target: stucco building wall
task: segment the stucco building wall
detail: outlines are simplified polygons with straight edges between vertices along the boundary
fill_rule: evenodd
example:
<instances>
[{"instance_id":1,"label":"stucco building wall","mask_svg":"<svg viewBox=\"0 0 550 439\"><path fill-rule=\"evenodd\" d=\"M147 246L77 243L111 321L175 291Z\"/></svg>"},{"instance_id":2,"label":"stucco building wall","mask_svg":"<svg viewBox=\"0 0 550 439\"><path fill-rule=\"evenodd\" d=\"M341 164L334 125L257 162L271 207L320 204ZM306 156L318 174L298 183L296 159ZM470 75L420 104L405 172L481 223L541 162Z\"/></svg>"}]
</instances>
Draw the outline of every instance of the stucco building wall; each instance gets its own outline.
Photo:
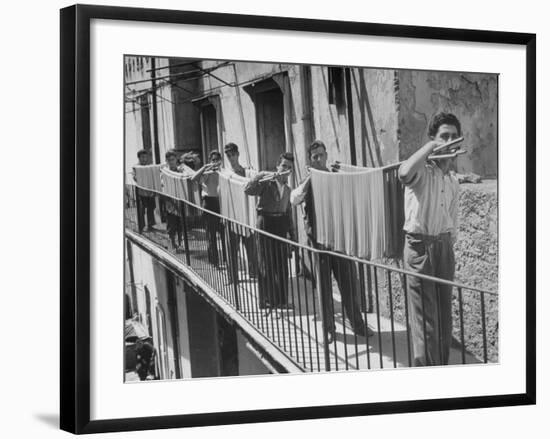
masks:
<instances>
[{"instance_id":1,"label":"stucco building wall","mask_svg":"<svg viewBox=\"0 0 550 439\"><path fill-rule=\"evenodd\" d=\"M462 173L473 172L484 177L497 178L498 104L498 75L492 74L400 70L398 74L399 128L399 156L402 161L408 157L428 140L427 131L429 121L433 114L442 111L454 113L460 121L465 139L464 146L468 153L458 159L457 170Z\"/></svg>"}]
</instances>

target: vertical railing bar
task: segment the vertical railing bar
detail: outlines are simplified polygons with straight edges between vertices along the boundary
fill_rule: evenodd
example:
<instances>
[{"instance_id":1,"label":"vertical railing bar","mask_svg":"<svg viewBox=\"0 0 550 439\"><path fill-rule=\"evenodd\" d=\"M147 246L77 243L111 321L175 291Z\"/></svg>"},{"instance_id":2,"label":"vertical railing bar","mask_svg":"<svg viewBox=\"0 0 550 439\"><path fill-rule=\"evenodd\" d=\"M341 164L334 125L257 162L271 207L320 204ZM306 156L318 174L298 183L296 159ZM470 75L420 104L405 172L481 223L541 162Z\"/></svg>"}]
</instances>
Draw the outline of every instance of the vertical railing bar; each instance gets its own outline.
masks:
<instances>
[{"instance_id":1,"label":"vertical railing bar","mask_svg":"<svg viewBox=\"0 0 550 439\"><path fill-rule=\"evenodd\" d=\"M302 348L302 356L304 363L304 367L307 367L306 363L305 347L304 338L303 315L301 302L300 285L300 280L297 275L296 280L298 304L299 319L300 323L300 333ZM304 256L300 254L301 248L296 247L296 256L300 261L304 261L303 257ZM307 286L305 286L305 294L307 294ZM313 373L313 367L311 363L310 368ZM304 281L305 285L305 275L303 275ZM307 314L306 316L306 322L307 320Z\"/></svg>"},{"instance_id":2,"label":"vertical railing bar","mask_svg":"<svg viewBox=\"0 0 550 439\"><path fill-rule=\"evenodd\" d=\"M237 233L235 232L233 227L231 227L231 232L235 238L236 244L236 249L234 253L236 255L234 263L235 271L233 281L233 290L235 306L237 311L240 311L240 304L238 288L239 276L240 272L239 265L240 260L239 253L241 242L241 240ZM231 226L234 226L231 222Z\"/></svg>"},{"instance_id":3,"label":"vertical railing bar","mask_svg":"<svg viewBox=\"0 0 550 439\"><path fill-rule=\"evenodd\" d=\"M243 267L245 271L248 275L247 277L247 281L243 287L239 290L244 292L244 294L240 294L240 298L242 295L242 302L244 308L242 312L246 319L250 321L249 312L249 297L247 288L250 280L250 273L248 273L248 266L245 266L243 262ZM238 226L239 234L243 237L246 231L240 223Z\"/></svg>"},{"instance_id":4,"label":"vertical railing bar","mask_svg":"<svg viewBox=\"0 0 550 439\"><path fill-rule=\"evenodd\" d=\"M217 264L213 265L213 270L216 288L216 292L223 297L221 286L220 277L220 268L222 260L222 254L220 251L218 244L219 244L218 239L220 224L220 219L217 217L215 217L216 222L214 223L213 232L214 236L209 243L209 246L211 242L214 246L214 250L211 251L217 256Z\"/></svg>"},{"instance_id":5,"label":"vertical railing bar","mask_svg":"<svg viewBox=\"0 0 550 439\"><path fill-rule=\"evenodd\" d=\"M426 333L427 335L426 322L425 299L424 294L421 294L424 290L424 282L422 278L420 278L420 286L422 310L423 332L424 340L425 362L428 362L428 347L427 338Z\"/></svg>"},{"instance_id":6,"label":"vertical railing bar","mask_svg":"<svg viewBox=\"0 0 550 439\"><path fill-rule=\"evenodd\" d=\"M488 359L487 344L486 323L485 308L485 296L484 292L480 292L481 308L481 321L482 325L483 347L483 353L484 363L487 363Z\"/></svg>"},{"instance_id":7,"label":"vertical railing bar","mask_svg":"<svg viewBox=\"0 0 550 439\"><path fill-rule=\"evenodd\" d=\"M256 275L255 279L249 279L250 287L250 297L253 308L252 313L256 315L256 320L262 331L264 330L264 323L262 313L259 306L259 296L258 289L260 281L260 272L261 274L260 265L260 242L259 244L260 234L258 233L252 233L250 239L252 243L255 250L256 266Z\"/></svg>"},{"instance_id":8,"label":"vertical railing bar","mask_svg":"<svg viewBox=\"0 0 550 439\"><path fill-rule=\"evenodd\" d=\"M363 320L363 329L365 341L365 347L368 352L368 331L366 323L366 300L364 284L365 279L364 272L364 264L360 263L357 263L357 271L359 284L359 288L358 293L360 297L360 313ZM359 358L359 353L357 343L356 344L356 367L358 371L360 369ZM365 316L363 316L363 312L365 312Z\"/></svg>"},{"instance_id":9,"label":"vertical railing bar","mask_svg":"<svg viewBox=\"0 0 550 439\"><path fill-rule=\"evenodd\" d=\"M178 206L179 208L178 210L180 214L180 222L179 226L184 228L183 229L184 247L185 254L185 258L187 265L191 266L190 260L190 256L188 231L186 221L186 217L182 212L182 204L178 202Z\"/></svg>"},{"instance_id":10,"label":"vertical railing bar","mask_svg":"<svg viewBox=\"0 0 550 439\"><path fill-rule=\"evenodd\" d=\"M304 299L306 302L306 314L307 337L309 352L309 363L310 369L313 373L313 356L311 352L311 341L308 310L307 301L307 284L305 275L303 276L304 292ZM304 366L306 362L305 359L306 355L305 351L304 334L304 328L303 319L304 314L302 308L302 299L300 295L300 280L296 278L296 284L298 287L298 303L300 315L300 325L302 340L302 354L304 358ZM300 256L300 261L305 261L303 248L296 248L297 252Z\"/></svg>"},{"instance_id":11,"label":"vertical railing bar","mask_svg":"<svg viewBox=\"0 0 550 439\"><path fill-rule=\"evenodd\" d=\"M311 341L312 335L310 326L308 297L307 292L307 286L305 283L305 277L304 279L304 283L306 291L305 297L306 307L306 317L308 332L308 341L311 367L313 368L313 356L311 348ZM317 353L318 371L320 371L320 364L318 336L317 325L318 324L314 323L314 336L316 351ZM315 297L315 292L319 293L317 290L316 283L312 281L312 291L313 313L314 319L316 318ZM315 272L315 264L314 266L312 259L312 251L308 249L308 256L310 261L310 265ZM317 278L317 273L315 273L315 278ZM305 251L302 247L302 253Z\"/></svg>"},{"instance_id":12,"label":"vertical railing bar","mask_svg":"<svg viewBox=\"0 0 550 439\"><path fill-rule=\"evenodd\" d=\"M343 330L344 358L344 362L345 370L349 370L348 357L347 341L346 326L346 313L344 299L344 294L348 294L353 297L353 290L345 293L340 289L340 283L344 283L344 279L342 277L342 264L348 264L349 262L337 258L332 260L335 262L339 282L337 282L340 294L341 300L342 324ZM334 321L333 325L334 329L334 333L336 334L336 320L335 318L336 314L335 309L333 304L333 309ZM336 336L334 336L335 353L336 351L336 344L337 346ZM348 316L351 323L354 316ZM336 355L336 360L338 363L338 355Z\"/></svg>"},{"instance_id":13,"label":"vertical railing bar","mask_svg":"<svg viewBox=\"0 0 550 439\"><path fill-rule=\"evenodd\" d=\"M437 335L439 350L439 358L438 365L444 365L444 359L443 336L442 323L441 308L441 293L440 284L434 283L435 290L436 294L436 312L438 332Z\"/></svg>"},{"instance_id":14,"label":"vertical railing bar","mask_svg":"<svg viewBox=\"0 0 550 439\"><path fill-rule=\"evenodd\" d=\"M199 247L199 254L197 258L200 262L203 270L205 274L205 279L210 286L212 286L211 265L208 259L208 241L206 229L206 225L201 222L198 228L199 235L196 241ZM188 210L190 214L190 218L196 218L197 209L192 207Z\"/></svg>"},{"instance_id":15,"label":"vertical railing bar","mask_svg":"<svg viewBox=\"0 0 550 439\"><path fill-rule=\"evenodd\" d=\"M383 351L381 333L382 333L381 329L380 310L379 290L378 285L377 267L373 267L374 275L374 285L376 301L376 310L377 322L379 345L379 358L380 368L383 368Z\"/></svg>"},{"instance_id":16,"label":"vertical railing bar","mask_svg":"<svg viewBox=\"0 0 550 439\"><path fill-rule=\"evenodd\" d=\"M288 319L284 315L288 312L283 309L283 299L284 289L281 281L283 277L284 265L287 261L283 261L283 256L281 253L281 246L279 242L272 238L271 237L274 248L273 255L275 259L275 267L278 267L277 275L274 279L274 292L277 296L277 305L281 308L279 313L281 322L281 328L283 336L283 347L286 352L287 348L287 338L285 330L285 321L286 319L288 329ZM288 348L291 356L292 354L292 349L290 331L289 329ZM280 291L278 287L282 289Z\"/></svg>"},{"instance_id":17,"label":"vertical railing bar","mask_svg":"<svg viewBox=\"0 0 550 439\"><path fill-rule=\"evenodd\" d=\"M463 301L462 288L459 287L458 290L459 310L460 326L461 352L462 364L466 364L465 345L464 327L463 306Z\"/></svg>"},{"instance_id":18,"label":"vertical railing bar","mask_svg":"<svg viewBox=\"0 0 550 439\"><path fill-rule=\"evenodd\" d=\"M255 326L259 326L258 323L258 316L256 311L257 303L255 292L256 283L259 277L259 267L257 261L255 261L256 267L256 279L248 277L246 292L247 296L248 309L249 319L253 322ZM258 259L258 246L256 242L258 234L250 230L250 235L249 240L252 244L252 247L256 250L254 257Z\"/></svg>"},{"instance_id":19,"label":"vertical railing bar","mask_svg":"<svg viewBox=\"0 0 550 439\"><path fill-rule=\"evenodd\" d=\"M269 309L270 311L269 316L271 320L271 329L273 340L275 340L275 330L277 333L277 344L281 344L281 339L279 333L279 325L276 317L272 316L278 312L273 309L273 303L269 302ZM271 254L269 246L269 239L266 235L262 237L265 239L264 244L264 255L266 262L266 267L272 267ZM271 279L271 270L266 268L266 290L264 294L266 294L267 300L271 300L270 293L272 288Z\"/></svg>"},{"instance_id":20,"label":"vertical railing bar","mask_svg":"<svg viewBox=\"0 0 550 439\"><path fill-rule=\"evenodd\" d=\"M225 260L224 244L225 236L223 226L222 218L219 218L218 229L216 233L216 245L218 253L218 266L217 270L218 276L218 288L223 297L225 298L225 285L223 265Z\"/></svg>"},{"instance_id":21,"label":"vertical railing bar","mask_svg":"<svg viewBox=\"0 0 550 439\"><path fill-rule=\"evenodd\" d=\"M196 238L193 240L197 246L198 250L197 259L197 265L203 274L204 278L209 285L211 285L209 267L207 249L205 245L206 241L206 231L202 223L201 223L197 233L195 233ZM194 218L196 213L194 208L190 208L188 212L189 212L189 219ZM190 226L192 224L187 224Z\"/></svg>"},{"instance_id":22,"label":"vertical railing bar","mask_svg":"<svg viewBox=\"0 0 550 439\"><path fill-rule=\"evenodd\" d=\"M367 312L373 312L373 310L374 306L372 302L373 298L372 291L372 278L371 269L372 267L367 265L367 309L368 307Z\"/></svg>"},{"instance_id":23,"label":"vertical railing bar","mask_svg":"<svg viewBox=\"0 0 550 439\"><path fill-rule=\"evenodd\" d=\"M292 314L294 334L295 339L296 357L297 361L300 362L299 346L298 339L296 320L296 311L295 307L296 303L294 289L294 285L291 265L289 260L289 275L287 281L287 288L289 283L290 285L289 291L292 299ZM291 258L296 256L296 252L294 251L294 247L287 244L285 244L287 250L286 253Z\"/></svg>"},{"instance_id":24,"label":"vertical railing bar","mask_svg":"<svg viewBox=\"0 0 550 439\"><path fill-rule=\"evenodd\" d=\"M334 303L333 286L332 278L333 266L333 256L327 254L328 259L328 263L329 285L325 285L325 287L328 287L328 300L330 300L331 304L332 315L327 318L332 319L332 323L331 327L334 335L333 336L335 367L336 371L339 371L338 350L336 339L336 321L335 317L336 315Z\"/></svg>"},{"instance_id":25,"label":"vertical railing bar","mask_svg":"<svg viewBox=\"0 0 550 439\"><path fill-rule=\"evenodd\" d=\"M407 349L408 359L408 363L409 367L412 367L411 344L411 338L412 336L410 332L410 322L408 302L408 298L407 275L403 275L402 280L403 278L403 284L405 308L406 326Z\"/></svg>"},{"instance_id":26,"label":"vertical railing bar","mask_svg":"<svg viewBox=\"0 0 550 439\"><path fill-rule=\"evenodd\" d=\"M252 280L250 270L250 265L247 260L246 265L243 261L243 268L246 274L246 282L243 283L241 289L241 294L245 303L246 309L246 316L249 321L253 321L251 317L250 306L251 297L250 292L250 285ZM246 236L246 240L252 240L254 235L247 229L241 225L239 225L239 231L241 236L244 236L250 234L250 236ZM241 247L243 254L247 247ZM248 252L247 257L248 259Z\"/></svg>"},{"instance_id":27,"label":"vertical railing bar","mask_svg":"<svg viewBox=\"0 0 550 439\"><path fill-rule=\"evenodd\" d=\"M275 301L275 295L278 295L276 283L275 270L279 275L278 270L280 267L277 262L277 249L276 244L273 238L268 237L268 241L270 246L270 250L268 253L271 260L269 267L272 267L269 271L271 274L271 286L270 290L271 294L271 299ZM284 331L284 325L282 321L282 315L279 304L278 302L277 305L274 309L276 316L276 321L278 342L281 347L281 331L282 333L282 346L284 351L286 351L286 343Z\"/></svg>"},{"instance_id":28,"label":"vertical railing bar","mask_svg":"<svg viewBox=\"0 0 550 439\"><path fill-rule=\"evenodd\" d=\"M391 335L392 343L392 347L393 363L395 369L397 366L395 339L394 315L393 304L393 299L392 295L393 295L391 280L391 270L386 270L387 274L388 290L389 297L390 315Z\"/></svg>"},{"instance_id":29,"label":"vertical railing bar","mask_svg":"<svg viewBox=\"0 0 550 439\"><path fill-rule=\"evenodd\" d=\"M357 289L357 284L362 278L362 271L357 269L361 267L355 262L351 262L354 270L350 270L350 283L355 286L351 290L355 293L353 294L352 307L352 313L354 316L356 311L361 315L361 320L363 321L361 300L362 296L360 290ZM359 360L358 341L358 337L354 327L353 329L354 337L355 358L356 368L359 371ZM359 310L354 310L357 299L359 299L358 304ZM365 332L365 339L369 338L367 332ZM354 272L357 276L357 279L353 279ZM361 296L358 298L356 297L358 293Z\"/></svg>"},{"instance_id":30,"label":"vertical railing bar","mask_svg":"<svg viewBox=\"0 0 550 439\"><path fill-rule=\"evenodd\" d=\"M367 366L367 370L371 368L370 358L369 339L368 335L369 329L368 322L368 307L367 309L365 313L365 318L364 325L365 323L366 345ZM364 275L365 270L366 268L367 274L367 282L371 281L370 280L370 268L371 267L366 264L362 264L361 269ZM363 293L368 294L365 290L365 286L363 283L362 286ZM367 308L368 304L367 302Z\"/></svg>"},{"instance_id":31,"label":"vertical railing bar","mask_svg":"<svg viewBox=\"0 0 550 439\"><path fill-rule=\"evenodd\" d=\"M220 219L222 227L221 239L225 241L223 252L223 257L226 269L220 271L222 282L222 288L224 297L229 303L227 288L230 283L229 280L229 267L230 267L228 251L227 249L228 243L228 231L225 217Z\"/></svg>"},{"instance_id":32,"label":"vertical railing bar","mask_svg":"<svg viewBox=\"0 0 550 439\"><path fill-rule=\"evenodd\" d=\"M260 291L263 286L262 284L263 280L263 264L265 264L264 256L264 248L262 242L261 243L262 235L257 233L256 238L256 242L255 242L257 251L258 265L257 278L254 284L255 288L255 292L256 308L262 323L262 331L265 335L269 337L269 318L264 303L264 307L261 307L260 296L261 295Z\"/></svg>"}]
</instances>

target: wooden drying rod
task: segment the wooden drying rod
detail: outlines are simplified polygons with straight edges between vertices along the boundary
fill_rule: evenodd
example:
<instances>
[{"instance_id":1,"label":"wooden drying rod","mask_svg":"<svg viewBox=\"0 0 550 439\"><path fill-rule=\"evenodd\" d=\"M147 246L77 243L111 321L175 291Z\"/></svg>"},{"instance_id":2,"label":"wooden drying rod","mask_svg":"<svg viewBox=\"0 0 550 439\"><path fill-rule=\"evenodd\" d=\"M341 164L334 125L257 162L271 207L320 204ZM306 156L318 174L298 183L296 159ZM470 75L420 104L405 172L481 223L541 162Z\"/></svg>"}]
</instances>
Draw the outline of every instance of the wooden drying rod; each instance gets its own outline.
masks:
<instances>
[{"instance_id":1,"label":"wooden drying rod","mask_svg":"<svg viewBox=\"0 0 550 439\"><path fill-rule=\"evenodd\" d=\"M453 140L437 147L431 152L436 153L441 150L449 148L454 145L462 142L463 140L464 142L464 137L460 137L458 138Z\"/></svg>"},{"instance_id":2,"label":"wooden drying rod","mask_svg":"<svg viewBox=\"0 0 550 439\"><path fill-rule=\"evenodd\" d=\"M213 174L218 172L221 166L222 165L215 165L217 166L213 166L207 171L203 172L203 175L208 175Z\"/></svg>"},{"instance_id":3,"label":"wooden drying rod","mask_svg":"<svg viewBox=\"0 0 550 439\"><path fill-rule=\"evenodd\" d=\"M455 150L453 153L445 154L439 154L431 155L427 158L430 160L436 160L440 159L453 158L458 156L459 155L464 154L468 151L457 149L459 150Z\"/></svg>"},{"instance_id":4,"label":"wooden drying rod","mask_svg":"<svg viewBox=\"0 0 550 439\"><path fill-rule=\"evenodd\" d=\"M452 153L448 154L433 154L428 157L429 160L434 160L457 157L459 155L464 154L468 151L458 149L458 146ZM443 150L447 149L464 141L464 137L460 137L444 144L434 148L433 153L436 153ZM292 171L286 171L282 173L273 173L273 175L264 178L259 182L265 182L269 181L273 179L279 175L287 175ZM401 166L402 162L391 164L380 167L380 169L388 169ZM218 172L219 167L218 169L204 172L203 175L208 175L213 173ZM340 162L336 161L333 165L338 166ZM309 165L305 167L309 172Z\"/></svg>"},{"instance_id":5,"label":"wooden drying rod","mask_svg":"<svg viewBox=\"0 0 550 439\"><path fill-rule=\"evenodd\" d=\"M278 176L282 176L290 174L291 172L289 169L288 171L280 172L281 173L276 172L269 176L265 177L258 181L262 182L266 182L272 180Z\"/></svg>"}]
</instances>

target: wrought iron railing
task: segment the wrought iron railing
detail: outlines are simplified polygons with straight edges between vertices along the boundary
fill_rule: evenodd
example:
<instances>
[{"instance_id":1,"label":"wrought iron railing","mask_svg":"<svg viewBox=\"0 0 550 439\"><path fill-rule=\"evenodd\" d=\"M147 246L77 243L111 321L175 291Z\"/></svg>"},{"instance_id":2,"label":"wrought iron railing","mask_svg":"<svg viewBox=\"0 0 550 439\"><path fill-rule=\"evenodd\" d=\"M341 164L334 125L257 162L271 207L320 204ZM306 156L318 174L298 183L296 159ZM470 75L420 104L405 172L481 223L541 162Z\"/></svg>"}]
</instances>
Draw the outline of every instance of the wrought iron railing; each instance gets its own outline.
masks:
<instances>
[{"instance_id":1,"label":"wrought iron railing","mask_svg":"<svg viewBox=\"0 0 550 439\"><path fill-rule=\"evenodd\" d=\"M162 194L144 192L134 185L126 185L125 226L127 230L139 234L174 256L191 269L218 295L306 371L319 371L408 367L414 365L408 292L408 282L415 277L423 282L450 286L452 290L452 342L448 364L486 363L498 361L498 295L494 292L407 271L394 259L382 264L303 245L234 221L186 201L171 199ZM149 219L155 221L154 227L147 227L147 209L152 209ZM351 324L345 319L358 314L362 317ZM341 285L351 286L351 300L349 291L338 291ZM327 268L332 268L333 278ZM356 322L361 321L362 329Z\"/></svg>"}]
</instances>

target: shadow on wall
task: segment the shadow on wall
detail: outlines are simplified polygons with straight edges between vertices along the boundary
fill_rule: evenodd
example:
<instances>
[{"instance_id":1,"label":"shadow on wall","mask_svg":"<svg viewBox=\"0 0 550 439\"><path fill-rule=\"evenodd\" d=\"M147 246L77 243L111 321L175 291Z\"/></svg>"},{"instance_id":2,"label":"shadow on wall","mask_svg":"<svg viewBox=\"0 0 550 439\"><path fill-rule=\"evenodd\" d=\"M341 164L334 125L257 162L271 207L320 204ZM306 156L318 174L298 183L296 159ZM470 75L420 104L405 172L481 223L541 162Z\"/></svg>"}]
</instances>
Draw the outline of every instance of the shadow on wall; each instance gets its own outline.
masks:
<instances>
[{"instance_id":1,"label":"shadow on wall","mask_svg":"<svg viewBox=\"0 0 550 439\"><path fill-rule=\"evenodd\" d=\"M400 103L399 120L400 142L400 160L406 159L428 140L427 127L431 116L440 111L453 112L461 122L465 140L464 145L469 152L458 161L458 171L464 173L473 172L482 176L493 178L497 177L498 78L497 74L421 71L399 71L399 84L398 95Z\"/></svg>"},{"instance_id":2,"label":"shadow on wall","mask_svg":"<svg viewBox=\"0 0 550 439\"><path fill-rule=\"evenodd\" d=\"M364 142L363 138L365 137L368 143L369 153L373 166L383 166L384 164L382 160L380 146L378 139L376 128L365 82L363 75L360 75L360 91L355 91L360 100L360 104L361 123L364 133L362 136L362 142ZM366 109L368 117L370 129L371 129L372 141L373 145L369 142L368 131L366 130L365 109ZM376 162L374 161L373 154L373 149L376 158Z\"/></svg>"},{"instance_id":3,"label":"shadow on wall","mask_svg":"<svg viewBox=\"0 0 550 439\"><path fill-rule=\"evenodd\" d=\"M332 110L330 108L330 104L327 103L329 102L328 89L329 89L327 79L325 73L325 69L321 69L321 73L323 84L323 90L325 91L327 104L329 109L329 116L333 133L333 137L338 151L341 152L341 146L339 140L339 131L337 130L336 123L334 119L334 115Z\"/></svg>"}]
</instances>

